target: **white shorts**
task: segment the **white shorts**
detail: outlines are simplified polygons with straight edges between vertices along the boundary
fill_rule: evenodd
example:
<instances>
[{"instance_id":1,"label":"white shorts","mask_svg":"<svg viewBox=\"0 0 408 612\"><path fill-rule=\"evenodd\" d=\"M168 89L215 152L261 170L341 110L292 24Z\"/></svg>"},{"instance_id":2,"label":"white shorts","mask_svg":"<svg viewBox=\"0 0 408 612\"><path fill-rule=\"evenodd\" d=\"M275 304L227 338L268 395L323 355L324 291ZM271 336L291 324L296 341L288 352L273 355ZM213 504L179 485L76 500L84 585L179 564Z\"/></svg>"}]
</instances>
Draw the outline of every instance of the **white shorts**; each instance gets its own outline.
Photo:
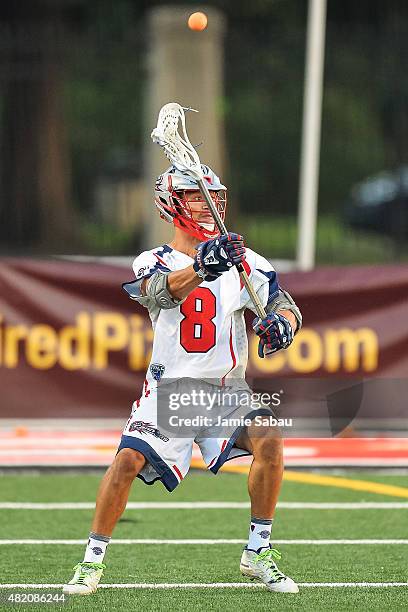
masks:
<instances>
[{"instance_id":1,"label":"white shorts","mask_svg":"<svg viewBox=\"0 0 408 612\"><path fill-rule=\"evenodd\" d=\"M138 475L146 484L152 484L157 480L161 480L167 490L172 491L186 475L190 467L194 441L199 446L203 459L209 470L215 474L226 461L238 457L252 454L248 451L235 446L235 442L245 425L239 425L234 429L229 428L223 437L218 437L211 427L198 426L193 429L190 437L172 437L162 428L158 429L157 418L157 388L150 388L146 394L146 388L142 398L133 403L131 415L124 429L117 453L124 448L131 448L140 452L146 459L146 464ZM225 410L221 416L228 415L228 419L239 421L243 419L251 421L258 415L271 415L270 409L261 407L256 409L246 406L239 405ZM243 394L249 394L251 390L247 387L241 390ZM221 411L217 406L217 415Z\"/></svg>"}]
</instances>

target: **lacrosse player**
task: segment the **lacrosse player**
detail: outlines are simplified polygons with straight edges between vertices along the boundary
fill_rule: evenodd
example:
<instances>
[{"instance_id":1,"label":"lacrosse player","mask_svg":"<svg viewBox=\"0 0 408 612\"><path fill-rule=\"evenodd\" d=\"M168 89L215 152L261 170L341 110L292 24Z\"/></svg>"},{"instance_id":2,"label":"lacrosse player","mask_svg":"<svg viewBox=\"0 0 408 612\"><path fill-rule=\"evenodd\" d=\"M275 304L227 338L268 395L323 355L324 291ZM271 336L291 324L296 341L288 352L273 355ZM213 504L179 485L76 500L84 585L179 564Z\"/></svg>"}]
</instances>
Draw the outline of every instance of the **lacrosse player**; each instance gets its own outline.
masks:
<instances>
[{"instance_id":1,"label":"lacrosse player","mask_svg":"<svg viewBox=\"0 0 408 612\"><path fill-rule=\"evenodd\" d=\"M126 506L131 485L136 476L149 484L159 479L169 491L173 491L189 470L194 440L198 444L207 467L215 474L227 460L247 454L253 456L248 482L251 508L248 543L242 554L240 569L243 575L260 580L272 591L296 593L298 588L294 581L279 570L275 561L281 554L270 545L271 530L283 472L282 439L274 426L255 426L255 416L271 414L270 409L229 408L228 414L248 415L250 424L235 428L228 436L212 437L204 427L197 427L190 438L168 437L157 422L157 392L160 379L208 380L210 387L227 388L233 383L246 395L249 388L244 379L248 356L248 346L244 315L245 308L254 308L234 266L242 262L267 314L264 320L255 319L254 330L259 337L259 354L261 358L289 346L302 323L301 313L291 296L279 286L276 272L267 260L245 246L243 237L235 233L220 236L212 216L194 180L172 166L157 179L155 187L155 203L162 218L174 225L172 242L142 253L134 260L133 268L136 279L123 285L129 295L148 309L154 331L152 357L145 379L141 398L134 403L131 415L125 427L116 457L102 480L98 494L95 513L83 561L76 566L74 578L64 586L64 593L89 594L95 592L104 569L103 559L114 528ZM202 171L212 198L223 220L226 212L226 187L209 167L202 165Z\"/></svg>"}]
</instances>

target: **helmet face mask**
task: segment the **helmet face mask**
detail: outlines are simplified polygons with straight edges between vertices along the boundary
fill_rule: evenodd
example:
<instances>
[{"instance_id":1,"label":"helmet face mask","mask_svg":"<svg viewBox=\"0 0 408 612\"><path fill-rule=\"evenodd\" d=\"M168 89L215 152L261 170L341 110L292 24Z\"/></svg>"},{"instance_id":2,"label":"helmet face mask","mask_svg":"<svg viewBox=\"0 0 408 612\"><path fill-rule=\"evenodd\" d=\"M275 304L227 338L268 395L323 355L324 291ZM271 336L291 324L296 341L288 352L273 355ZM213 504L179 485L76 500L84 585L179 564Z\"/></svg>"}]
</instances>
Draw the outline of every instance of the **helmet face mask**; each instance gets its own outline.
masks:
<instances>
[{"instance_id":1,"label":"helmet face mask","mask_svg":"<svg viewBox=\"0 0 408 612\"><path fill-rule=\"evenodd\" d=\"M213 219L199 222L196 217L209 209L198 189L197 183L185 173L181 172L172 166L157 178L155 189L155 204L159 211L161 217L187 233L202 241L207 240L219 235L219 231ZM209 191L222 219L225 219L227 199L226 188L215 174L208 166L202 165L205 180L207 180ZM191 201L191 192L196 192L199 197ZM207 207L203 210L203 205ZM210 217L210 211L207 216Z\"/></svg>"}]
</instances>

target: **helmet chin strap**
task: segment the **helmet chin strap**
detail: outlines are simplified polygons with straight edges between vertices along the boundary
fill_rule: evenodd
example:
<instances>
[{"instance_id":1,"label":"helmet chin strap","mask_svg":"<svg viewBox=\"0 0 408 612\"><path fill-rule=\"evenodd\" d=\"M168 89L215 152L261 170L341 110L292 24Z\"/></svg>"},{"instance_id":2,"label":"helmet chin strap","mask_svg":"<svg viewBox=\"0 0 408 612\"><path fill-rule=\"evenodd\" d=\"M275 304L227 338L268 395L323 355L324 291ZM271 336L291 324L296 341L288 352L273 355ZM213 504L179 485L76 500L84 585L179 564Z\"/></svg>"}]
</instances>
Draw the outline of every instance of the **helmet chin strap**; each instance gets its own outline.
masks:
<instances>
[{"instance_id":1,"label":"helmet chin strap","mask_svg":"<svg viewBox=\"0 0 408 612\"><path fill-rule=\"evenodd\" d=\"M215 224L207 223L201 223L195 222L195 225L191 226L183 217L177 217L173 219L173 224L177 227L191 236L198 238L200 242L208 240L214 238L219 234L218 229Z\"/></svg>"}]
</instances>

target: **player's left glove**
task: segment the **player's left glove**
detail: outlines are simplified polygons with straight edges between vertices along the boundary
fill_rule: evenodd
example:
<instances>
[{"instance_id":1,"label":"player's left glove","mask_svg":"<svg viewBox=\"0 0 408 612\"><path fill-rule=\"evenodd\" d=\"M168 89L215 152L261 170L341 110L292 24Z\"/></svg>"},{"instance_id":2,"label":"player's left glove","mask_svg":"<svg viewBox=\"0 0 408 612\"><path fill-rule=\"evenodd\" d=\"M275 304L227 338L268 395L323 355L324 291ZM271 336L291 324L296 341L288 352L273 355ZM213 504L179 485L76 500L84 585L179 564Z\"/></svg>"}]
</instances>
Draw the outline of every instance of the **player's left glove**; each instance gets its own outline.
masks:
<instances>
[{"instance_id":1,"label":"player's left glove","mask_svg":"<svg viewBox=\"0 0 408 612\"><path fill-rule=\"evenodd\" d=\"M258 316L253 323L253 328L255 332L259 337L258 354L260 358L286 348L292 343L294 335L291 325L288 319L282 315L271 312L262 321Z\"/></svg>"}]
</instances>

